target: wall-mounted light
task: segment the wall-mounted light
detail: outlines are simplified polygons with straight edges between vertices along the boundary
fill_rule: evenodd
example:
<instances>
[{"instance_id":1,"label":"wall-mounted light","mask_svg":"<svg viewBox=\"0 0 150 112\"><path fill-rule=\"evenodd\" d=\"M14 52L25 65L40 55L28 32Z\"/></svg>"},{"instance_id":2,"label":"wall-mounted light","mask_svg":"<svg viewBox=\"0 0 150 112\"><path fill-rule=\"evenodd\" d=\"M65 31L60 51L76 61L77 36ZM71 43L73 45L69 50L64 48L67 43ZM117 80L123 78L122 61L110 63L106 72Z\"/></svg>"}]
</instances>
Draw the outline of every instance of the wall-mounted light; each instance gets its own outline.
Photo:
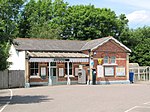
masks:
<instances>
[{"instance_id":1,"label":"wall-mounted light","mask_svg":"<svg viewBox=\"0 0 150 112\"><path fill-rule=\"evenodd\" d=\"M96 55L96 51L92 54Z\"/></svg>"}]
</instances>

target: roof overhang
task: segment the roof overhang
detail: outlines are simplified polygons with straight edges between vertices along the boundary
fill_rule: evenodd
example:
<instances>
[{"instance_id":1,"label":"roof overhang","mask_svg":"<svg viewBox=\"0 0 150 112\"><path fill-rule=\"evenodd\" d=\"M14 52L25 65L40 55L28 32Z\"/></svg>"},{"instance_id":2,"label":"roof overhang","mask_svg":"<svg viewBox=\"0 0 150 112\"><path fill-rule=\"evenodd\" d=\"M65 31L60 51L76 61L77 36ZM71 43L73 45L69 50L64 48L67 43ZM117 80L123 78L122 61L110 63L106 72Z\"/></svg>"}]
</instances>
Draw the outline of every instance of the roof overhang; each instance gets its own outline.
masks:
<instances>
[{"instance_id":1,"label":"roof overhang","mask_svg":"<svg viewBox=\"0 0 150 112\"><path fill-rule=\"evenodd\" d=\"M53 52L28 52L30 51L27 52L29 57L29 62L69 62L67 61L72 62L88 62L89 60L89 56L85 54L81 53L71 53L57 52L59 53Z\"/></svg>"},{"instance_id":2,"label":"roof overhang","mask_svg":"<svg viewBox=\"0 0 150 112\"><path fill-rule=\"evenodd\" d=\"M110 36L110 37L100 44L92 48L91 50L97 49L100 45L101 46L110 40L112 40L116 42L117 43L122 47L128 52L132 52L131 49L130 49L124 45L116 39L115 38Z\"/></svg>"}]
</instances>

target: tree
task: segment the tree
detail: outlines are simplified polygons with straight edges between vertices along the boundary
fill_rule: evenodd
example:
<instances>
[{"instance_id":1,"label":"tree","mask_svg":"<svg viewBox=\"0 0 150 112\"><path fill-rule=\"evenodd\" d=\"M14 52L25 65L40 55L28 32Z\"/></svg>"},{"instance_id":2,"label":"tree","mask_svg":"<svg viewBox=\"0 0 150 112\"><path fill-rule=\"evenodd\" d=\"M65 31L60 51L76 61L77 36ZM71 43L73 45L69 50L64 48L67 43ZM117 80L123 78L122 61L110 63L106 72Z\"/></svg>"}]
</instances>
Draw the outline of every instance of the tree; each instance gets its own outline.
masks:
<instances>
[{"instance_id":1,"label":"tree","mask_svg":"<svg viewBox=\"0 0 150 112\"><path fill-rule=\"evenodd\" d=\"M62 17L63 7L64 7L68 4L66 4L61 0L55 0L53 3L52 0L40 0L34 1L36 0L30 0L26 5L20 15L19 28L19 37L39 38L48 38L52 39L54 38L58 39L60 36L61 30L60 26L61 27L59 23L60 23L60 17ZM36 36L38 35L39 37Z\"/></svg>"},{"instance_id":2,"label":"tree","mask_svg":"<svg viewBox=\"0 0 150 112\"><path fill-rule=\"evenodd\" d=\"M145 66L149 66L150 64L150 54L149 56L150 52L150 27L145 27L141 28L138 28L134 30L132 30L134 29L130 30L129 35L128 42L127 46L131 46L130 47L132 51L130 58L131 62L135 62L139 63L139 65Z\"/></svg>"},{"instance_id":3,"label":"tree","mask_svg":"<svg viewBox=\"0 0 150 112\"><path fill-rule=\"evenodd\" d=\"M62 34L64 39L74 39L81 40L94 39L103 37L108 36L113 36L117 39L120 35L122 31L127 25L128 21L125 16L123 14L118 17L116 16L115 12L110 10L110 9L105 8L99 9L101 8L96 8L92 5L77 5L75 6L70 6L67 11L64 18L62 18L63 22L62 21L63 26L63 30Z\"/></svg>"},{"instance_id":4,"label":"tree","mask_svg":"<svg viewBox=\"0 0 150 112\"><path fill-rule=\"evenodd\" d=\"M56 39L60 39L60 37L61 29L59 27L54 29L55 28L52 28L50 24L46 22L39 24L35 23L30 29L30 34L29 32L30 38L34 37L32 38L41 38Z\"/></svg>"},{"instance_id":5,"label":"tree","mask_svg":"<svg viewBox=\"0 0 150 112\"><path fill-rule=\"evenodd\" d=\"M99 9L101 8L96 8L92 5L82 5L70 6L62 0L53 0L55 1L49 0L30 0L26 5L20 16L21 18L19 22L19 37L36 37L33 35L39 35L43 34L43 36L40 36L45 38L45 33L48 37L49 36L48 32L54 32L54 35L61 36L62 39L74 39L81 40L94 39L103 37L108 36L113 36L118 39L121 39L120 36L122 32L127 26L128 21L123 13L119 16L116 16L115 12L109 9L105 8ZM47 27L44 34L44 30L38 30L38 32L36 32L37 27L40 27L37 29L46 29L43 27Z\"/></svg>"},{"instance_id":6,"label":"tree","mask_svg":"<svg viewBox=\"0 0 150 112\"><path fill-rule=\"evenodd\" d=\"M6 42L2 43L0 41L0 60L1 58L0 63L1 63L0 66L0 70L4 70L8 68L10 64L7 60L9 57L9 50L10 46L9 43Z\"/></svg>"},{"instance_id":7,"label":"tree","mask_svg":"<svg viewBox=\"0 0 150 112\"><path fill-rule=\"evenodd\" d=\"M4 69L8 68L9 64L7 61L7 59L9 56L9 47L10 45L9 44L13 41L13 37L14 39L17 33L17 25L16 20L17 22L17 16L19 12L19 10L24 2L23 0L0 0L0 60L1 58L0 63L1 63L0 66L0 70L4 70Z\"/></svg>"}]
</instances>

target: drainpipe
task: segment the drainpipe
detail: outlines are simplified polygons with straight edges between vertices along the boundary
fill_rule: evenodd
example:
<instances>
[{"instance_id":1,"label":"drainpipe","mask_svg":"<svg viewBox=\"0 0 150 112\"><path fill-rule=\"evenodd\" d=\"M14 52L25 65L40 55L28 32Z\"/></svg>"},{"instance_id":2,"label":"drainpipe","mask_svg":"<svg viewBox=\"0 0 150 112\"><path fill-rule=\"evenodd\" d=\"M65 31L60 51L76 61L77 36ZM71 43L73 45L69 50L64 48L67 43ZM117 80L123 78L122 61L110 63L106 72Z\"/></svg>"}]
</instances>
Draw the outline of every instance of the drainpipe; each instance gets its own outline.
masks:
<instances>
[{"instance_id":1,"label":"drainpipe","mask_svg":"<svg viewBox=\"0 0 150 112\"><path fill-rule=\"evenodd\" d=\"M69 74L69 60L67 63L67 85L70 85L71 84Z\"/></svg>"},{"instance_id":2,"label":"drainpipe","mask_svg":"<svg viewBox=\"0 0 150 112\"><path fill-rule=\"evenodd\" d=\"M92 67L94 66L91 65L92 59L92 54L91 49L87 50L89 51L89 71L90 69L89 73L90 71L88 78L87 85L90 85L88 84L92 85Z\"/></svg>"},{"instance_id":3,"label":"drainpipe","mask_svg":"<svg viewBox=\"0 0 150 112\"><path fill-rule=\"evenodd\" d=\"M25 77L25 88L29 88L30 86L29 79L30 81L29 68L29 58L30 58L27 53L25 50L25 74L24 72L25 76L24 79Z\"/></svg>"}]
</instances>

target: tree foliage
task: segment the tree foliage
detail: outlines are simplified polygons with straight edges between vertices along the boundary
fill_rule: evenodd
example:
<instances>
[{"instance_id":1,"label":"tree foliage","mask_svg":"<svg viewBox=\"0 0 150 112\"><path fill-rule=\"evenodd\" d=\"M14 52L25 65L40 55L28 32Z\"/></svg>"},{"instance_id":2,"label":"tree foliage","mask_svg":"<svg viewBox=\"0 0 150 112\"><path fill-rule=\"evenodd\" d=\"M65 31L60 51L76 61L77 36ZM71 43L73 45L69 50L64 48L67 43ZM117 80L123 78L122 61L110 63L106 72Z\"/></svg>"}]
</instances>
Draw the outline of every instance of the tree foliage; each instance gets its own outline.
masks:
<instances>
[{"instance_id":1,"label":"tree foliage","mask_svg":"<svg viewBox=\"0 0 150 112\"><path fill-rule=\"evenodd\" d=\"M69 39L76 39L81 40L94 39L103 37L107 36L111 36L109 35L116 37L117 39L121 32L127 24L128 21L127 20L124 15L120 15L118 18L115 13L115 12L110 10L110 9L105 8L99 9L101 8L96 8L92 5L85 5L87 6L81 5L78 5L74 6L70 6L67 11L65 18L63 18L63 24L64 28L63 29L63 37Z\"/></svg>"},{"instance_id":2,"label":"tree foliage","mask_svg":"<svg viewBox=\"0 0 150 112\"><path fill-rule=\"evenodd\" d=\"M61 29L59 24L60 18L62 15L63 10L67 10L64 8L67 4L65 3L61 0L55 0L53 3L52 0L40 0L36 1L34 0L30 0L26 5L20 15L20 20L18 24L19 24L19 37L39 38L48 38L53 39L53 38L57 39L60 37ZM55 24L56 23L58 24Z\"/></svg>"},{"instance_id":3,"label":"tree foliage","mask_svg":"<svg viewBox=\"0 0 150 112\"><path fill-rule=\"evenodd\" d=\"M145 65L149 66L150 64L150 27L145 27L141 28L138 28L134 30L130 30L127 42L127 46L129 46L131 48L132 52L130 57L131 62L136 62L143 66L147 66Z\"/></svg>"},{"instance_id":4,"label":"tree foliage","mask_svg":"<svg viewBox=\"0 0 150 112\"><path fill-rule=\"evenodd\" d=\"M4 43L0 43L0 60L1 58L0 63L1 63L0 66L0 70L4 70L9 67L10 63L6 60L9 58L9 50L10 46L9 43L5 42Z\"/></svg>"},{"instance_id":5,"label":"tree foliage","mask_svg":"<svg viewBox=\"0 0 150 112\"><path fill-rule=\"evenodd\" d=\"M9 64L7 61L7 59L9 56L9 44L7 43L11 43L13 39L16 35L18 30L17 29L17 17L19 16L17 16L19 12L19 10L24 2L23 0L0 0L0 60L1 58L0 63L1 63L0 66L0 70L4 70L4 69L8 68Z\"/></svg>"},{"instance_id":6,"label":"tree foliage","mask_svg":"<svg viewBox=\"0 0 150 112\"><path fill-rule=\"evenodd\" d=\"M2 59L0 62L5 64L0 65L0 70L8 67L7 59L9 55L8 50L9 44L8 46L7 42L11 42L15 37L19 37L38 38L61 39L80 40L84 40L95 39L107 36L113 36L124 44L132 50L130 61L132 62L137 62L141 65L150 65L150 55L149 57L150 49L150 27L146 27L140 28L133 30L134 29L129 29L128 25L128 21L124 13L118 16L115 12L110 9L106 8L95 8L94 5L77 5L71 6L67 3L62 0L31 0L27 1L23 0L0 0L0 55L0 59Z\"/></svg>"},{"instance_id":7,"label":"tree foliage","mask_svg":"<svg viewBox=\"0 0 150 112\"><path fill-rule=\"evenodd\" d=\"M20 16L21 18L19 22L19 36L22 37L34 37L38 34L36 30L38 25L38 28L45 29L42 27L46 27L45 32L44 34L44 32L44 30L39 30L40 35L44 35L39 37L44 37L45 39L45 35L46 33L49 37L46 38L50 38L53 31L55 36L55 33L58 37L58 35L63 39L73 39L82 40L93 39L111 35L117 38L119 38L120 35L122 31L127 25L128 21L125 16L125 15L121 14L120 16L117 16L114 11L110 11L112 10L105 8L99 9L101 8L96 8L92 5L83 5L69 6L68 3L63 2L63 0L55 0L54 2L51 0L40 0L34 1L36 0L30 0L30 1L25 7ZM49 31L51 33L47 34Z\"/></svg>"}]
</instances>

